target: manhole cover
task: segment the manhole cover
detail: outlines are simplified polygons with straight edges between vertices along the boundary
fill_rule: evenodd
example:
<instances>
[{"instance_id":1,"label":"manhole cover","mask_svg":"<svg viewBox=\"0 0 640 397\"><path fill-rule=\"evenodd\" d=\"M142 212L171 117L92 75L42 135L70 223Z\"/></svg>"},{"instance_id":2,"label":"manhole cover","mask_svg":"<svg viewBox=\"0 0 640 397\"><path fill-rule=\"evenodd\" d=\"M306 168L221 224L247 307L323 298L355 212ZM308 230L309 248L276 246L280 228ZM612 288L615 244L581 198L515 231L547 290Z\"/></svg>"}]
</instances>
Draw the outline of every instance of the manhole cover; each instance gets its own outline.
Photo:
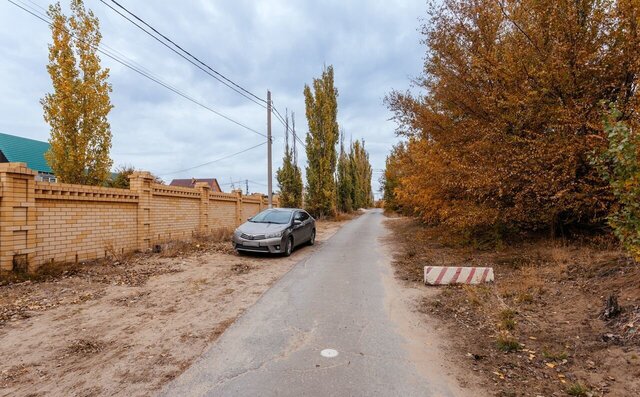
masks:
<instances>
[{"instance_id":1,"label":"manhole cover","mask_svg":"<svg viewBox=\"0 0 640 397\"><path fill-rule=\"evenodd\" d=\"M329 358L333 358L337 356L338 356L338 351L334 349L323 349L320 354L324 357Z\"/></svg>"}]
</instances>

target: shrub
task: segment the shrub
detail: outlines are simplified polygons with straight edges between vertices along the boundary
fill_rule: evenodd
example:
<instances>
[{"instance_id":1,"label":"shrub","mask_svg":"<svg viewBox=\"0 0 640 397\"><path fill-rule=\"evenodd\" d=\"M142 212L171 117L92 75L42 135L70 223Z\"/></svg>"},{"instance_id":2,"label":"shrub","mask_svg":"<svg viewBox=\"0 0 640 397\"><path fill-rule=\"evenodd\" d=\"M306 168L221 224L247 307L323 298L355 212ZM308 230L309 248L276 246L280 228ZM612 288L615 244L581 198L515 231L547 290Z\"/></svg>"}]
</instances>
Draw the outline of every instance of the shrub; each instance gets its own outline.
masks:
<instances>
[{"instance_id":1,"label":"shrub","mask_svg":"<svg viewBox=\"0 0 640 397\"><path fill-rule=\"evenodd\" d=\"M514 337L509 334L505 332L501 332L498 336L496 340L496 345L499 350L506 352L513 352L521 349L521 345Z\"/></svg>"},{"instance_id":2,"label":"shrub","mask_svg":"<svg viewBox=\"0 0 640 397\"><path fill-rule=\"evenodd\" d=\"M591 157L591 161L598 171L600 175L609 185L617 203L610 213L607 219L615 234L625 247L636 259L640 259L640 165L638 159L638 150L640 146L640 138L621 118L621 112L612 105L604 120L604 127L606 143L600 151L594 151Z\"/></svg>"}]
</instances>

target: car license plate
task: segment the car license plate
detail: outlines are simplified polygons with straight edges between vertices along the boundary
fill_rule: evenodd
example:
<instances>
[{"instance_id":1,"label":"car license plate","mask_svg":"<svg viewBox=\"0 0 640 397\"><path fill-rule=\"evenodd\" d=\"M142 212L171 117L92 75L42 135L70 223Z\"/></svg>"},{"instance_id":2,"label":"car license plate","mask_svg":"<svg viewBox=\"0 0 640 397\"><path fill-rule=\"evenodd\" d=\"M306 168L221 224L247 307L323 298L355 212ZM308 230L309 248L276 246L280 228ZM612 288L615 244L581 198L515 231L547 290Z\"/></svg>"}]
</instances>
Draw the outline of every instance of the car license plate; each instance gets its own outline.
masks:
<instances>
[{"instance_id":1,"label":"car license plate","mask_svg":"<svg viewBox=\"0 0 640 397\"><path fill-rule=\"evenodd\" d=\"M244 240L243 245L251 247L258 247L259 245L260 244L256 241L245 241Z\"/></svg>"}]
</instances>

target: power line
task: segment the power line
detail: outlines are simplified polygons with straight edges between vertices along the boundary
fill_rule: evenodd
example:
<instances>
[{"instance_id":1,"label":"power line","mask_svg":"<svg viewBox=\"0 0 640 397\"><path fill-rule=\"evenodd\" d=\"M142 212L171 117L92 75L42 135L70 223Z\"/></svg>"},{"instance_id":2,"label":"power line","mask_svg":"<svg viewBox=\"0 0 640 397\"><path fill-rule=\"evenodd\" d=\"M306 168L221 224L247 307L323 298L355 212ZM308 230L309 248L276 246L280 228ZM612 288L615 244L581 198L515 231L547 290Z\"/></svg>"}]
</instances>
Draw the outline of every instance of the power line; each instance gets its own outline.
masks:
<instances>
[{"instance_id":1,"label":"power line","mask_svg":"<svg viewBox=\"0 0 640 397\"><path fill-rule=\"evenodd\" d=\"M158 176L164 176L183 172L198 168L204 166L208 165L224 160L246 152L259 147L266 144L268 142L263 142L253 146L232 154L210 161L187 168L171 172L161 174Z\"/></svg>"},{"instance_id":2,"label":"power line","mask_svg":"<svg viewBox=\"0 0 640 397\"><path fill-rule=\"evenodd\" d=\"M115 0L111 0L111 2L154 32L175 47L179 49L182 53L179 52L170 46L153 34L103 0L99 0L105 5L133 24L148 35L178 55L237 93L266 109L266 101L228 78L189 52L145 21L140 17L130 11ZM199 64L195 63L182 54L186 54ZM203 66L209 70L205 70Z\"/></svg>"},{"instance_id":3,"label":"power line","mask_svg":"<svg viewBox=\"0 0 640 397\"><path fill-rule=\"evenodd\" d=\"M50 21L42 17L22 6L16 3L11 0L6 0L9 2L26 12L39 19L50 25L51 25Z\"/></svg>"},{"instance_id":4,"label":"power line","mask_svg":"<svg viewBox=\"0 0 640 397\"><path fill-rule=\"evenodd\" d=\"M148 74L159 79L160 78L143 65L139 63L125 54L118 50L110 46L103 42L101 42L100 45L111 52L117 55L121 58L127 60L129 63L134 65ZM45 13L49 11L39 4L31 0L26 0L27 2L41 10ZM25 5L25 2L18 0L24 5Z\"/></svg>"},{"instance_id":5,"label":"power line","mask_svg":"<svg viewBox=\"0 0 640 397\"><path fill-rule=\"evenodd\" d=\"M221 117L227 120L256 134L266 138L266 135L231 118L200 102L179 90L174 88L168 84L163 82L128 64L120 60L113 56L101 51L102 53L123 65L160 85L166 88L180 96Z\"/></svg>"},{"instance_id":6,"label":"power line","mask_svg":"<svg viewBox=\"0 0 640 397\"><path fill-rule=\"evenodd\" d=\"M275 113L276 117L277 120L285 127L287 131L291 131L290 130L288 126L285 121L284 121L282 116L275 106L273 106L273 109ZM295 136L297 142L299 142L306 150L306 144L301 140L297 134Z\"/></svg>"},{"instance_id":7,"label":"power line","mask_svg":"<svg viewBox=\"0 0 640 397\"><path fill-rule=\"evenodd\" d=\"M102 54L154 82L197 105L215 114L224 119L261 136L266 137L266 135L231 118L204 104L185 93L158 78L135 67L104 49L97 47L96 50ZM50 19L43 17L34 12L11 0L7 0L7 1L26 12L39 19L51 26L51 23ZM68 34L73 35L72 33L67 31Z\"/></svg>"},{"instance_id":8,"label":"power line","mask_svg":"<svg viewBox=\"0 0 640 397\"><path fill-rule=\"evenodd\" d=\"M248 180L248 182L259 185L263 186L267 186L267 184L263 183L250 180Z\"/></svg>"},{"instance_id":9,"label":"power line","mask_svg":"<svg viewBox=\"0 0 640 397\"><path fill-rule=\"evenodd\" d=\"M285 128L289 133L290 129L286 123L283 117L280 113L275 106L272 100L272 106L274 113L275 111L276 118ZM298 141L306 150L306 144L300 139L298 135L295 135L296 141Z\"/></svg>"},{"instance_id":10,"label":"power line","mask_svg":"<svg viewBox=\"0 0 640 397\"><path fill-rule=\"evenodd\" d=\"M240 179L242 180L233 181L226 183L222 183L219 185L224 186L230 186L235 184L239 184L247 182L254 184L263 186L267 186L267 184L259 182L253 181L254 180Z\"/></svg>"},{"instance_id":11,"label":"power line","mask_svg":"<svg viewBox=\"0 0 640 397\"><path fill-rule=\"evenodd\" d=\"M237 184L243 183L247 180L239 180L237 181L232 181L228 183L221 183L220 186L229 186Z\"/></svg>"}]
</instances>

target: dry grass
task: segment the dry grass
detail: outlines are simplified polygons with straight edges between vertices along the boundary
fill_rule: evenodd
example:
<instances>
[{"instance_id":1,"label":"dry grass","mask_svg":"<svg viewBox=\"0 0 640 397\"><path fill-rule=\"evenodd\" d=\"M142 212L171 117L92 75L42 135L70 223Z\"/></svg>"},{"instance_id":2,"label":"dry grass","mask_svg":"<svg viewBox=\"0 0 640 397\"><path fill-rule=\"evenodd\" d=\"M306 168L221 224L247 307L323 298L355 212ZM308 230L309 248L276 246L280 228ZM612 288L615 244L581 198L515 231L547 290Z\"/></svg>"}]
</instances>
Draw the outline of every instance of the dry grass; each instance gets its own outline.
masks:
<instances>
[{"instance_id":1,"label":"dry grass","mask_svg":"<svg viewBox=\"0 0 640 397\"><path fill-rule=\"evenodd\" d=\"M34 272L18 272L6 271L0 272L0 286L28 281L35 282L41 282L75 275L87 267L99 265L122 265L136 260L141 257L158 254L164 258L174 258L195 253L215 252L228 253L234 253L230 243L234 230L227 228L223 228L205 234L197 232L190 241L171 241L156 245L151 252L142 253L130 252L114 249L112 245L108 245L105 249L105 257L97 260L80 262L50 262L43 264Z\"/></svg>"},{"instance_id":2,"label":"dry grass","mask_svg":"<svg viewBox=\"0 0 640 397\"><path fill-rule=\"evenodd\" d=\"M522 346L512 335L507 332L502 331L498 334L496 338L496 345L498 349L504 352L514 352L520 350Z\"/></svg>"},{"instance_id":3,"label":"dry grass","mask_svg":"<svg viewBox=\"0 0 640 397\"><path fill-rule=\"evenodd\" d=\"M578 397L585 397L589 395L590 389L584 385L578 382L571 385L567 388L567 394Z\"/></svg>"},{"instance_id":4,"label":"dry grass","mask_svg":"<svg viewBox=\"0 0 640 397\"><path fill-rule=\"evenodd\" d=\"M515 330L516 326L516 318L515 320L516 312L512 309L504 309L499 312L499 317L500 321L498 327L500 330L507 331L511 331Z\"/></svg>"},{"instance_id":5,"label":"dry grass","mask_svg":"<svg viewBox=\"0 0 640 397\"><path fill-rule=\"evenodd\" d=\"M80 271L85 264L83 263L49 262L42 265L34 272L22 272L4 271L0 272L0 286L28 281L37 282L60 278L61 277L74 275Z\"/></svg>"},{"instance_id":6,"label":"dry grass","mask_svg":"<svg viewBox=\"0 0 640 397\"><path fill-rule=\"evenodd\" d=\"M429 228L407 219L396 219L387 223L393 231L393 244L398 248L394 260L397 277L417 285L422 284L423 266L493 266L497 281L490 285L441 287L438 293L425 296L419 310L439 319L448 333L446 339L458 341L454 347L458 354L451 357L457 363L467 363L481 378L485 388L500 396L564 395L573 386L576 393L583 389L590 395L640 395L640 331L640 266L629 260L625 253L610 245L610 239L602 239L603 245L598 245L597 238L570 240L524 239L488 249L466 244L458 236L450 234L443 228ZM602 320L601 315L606 297L615 294L622 307L622 314L614 320ZM469 355L482 358L468 362Z\"/></svg>"}]
</instances>

